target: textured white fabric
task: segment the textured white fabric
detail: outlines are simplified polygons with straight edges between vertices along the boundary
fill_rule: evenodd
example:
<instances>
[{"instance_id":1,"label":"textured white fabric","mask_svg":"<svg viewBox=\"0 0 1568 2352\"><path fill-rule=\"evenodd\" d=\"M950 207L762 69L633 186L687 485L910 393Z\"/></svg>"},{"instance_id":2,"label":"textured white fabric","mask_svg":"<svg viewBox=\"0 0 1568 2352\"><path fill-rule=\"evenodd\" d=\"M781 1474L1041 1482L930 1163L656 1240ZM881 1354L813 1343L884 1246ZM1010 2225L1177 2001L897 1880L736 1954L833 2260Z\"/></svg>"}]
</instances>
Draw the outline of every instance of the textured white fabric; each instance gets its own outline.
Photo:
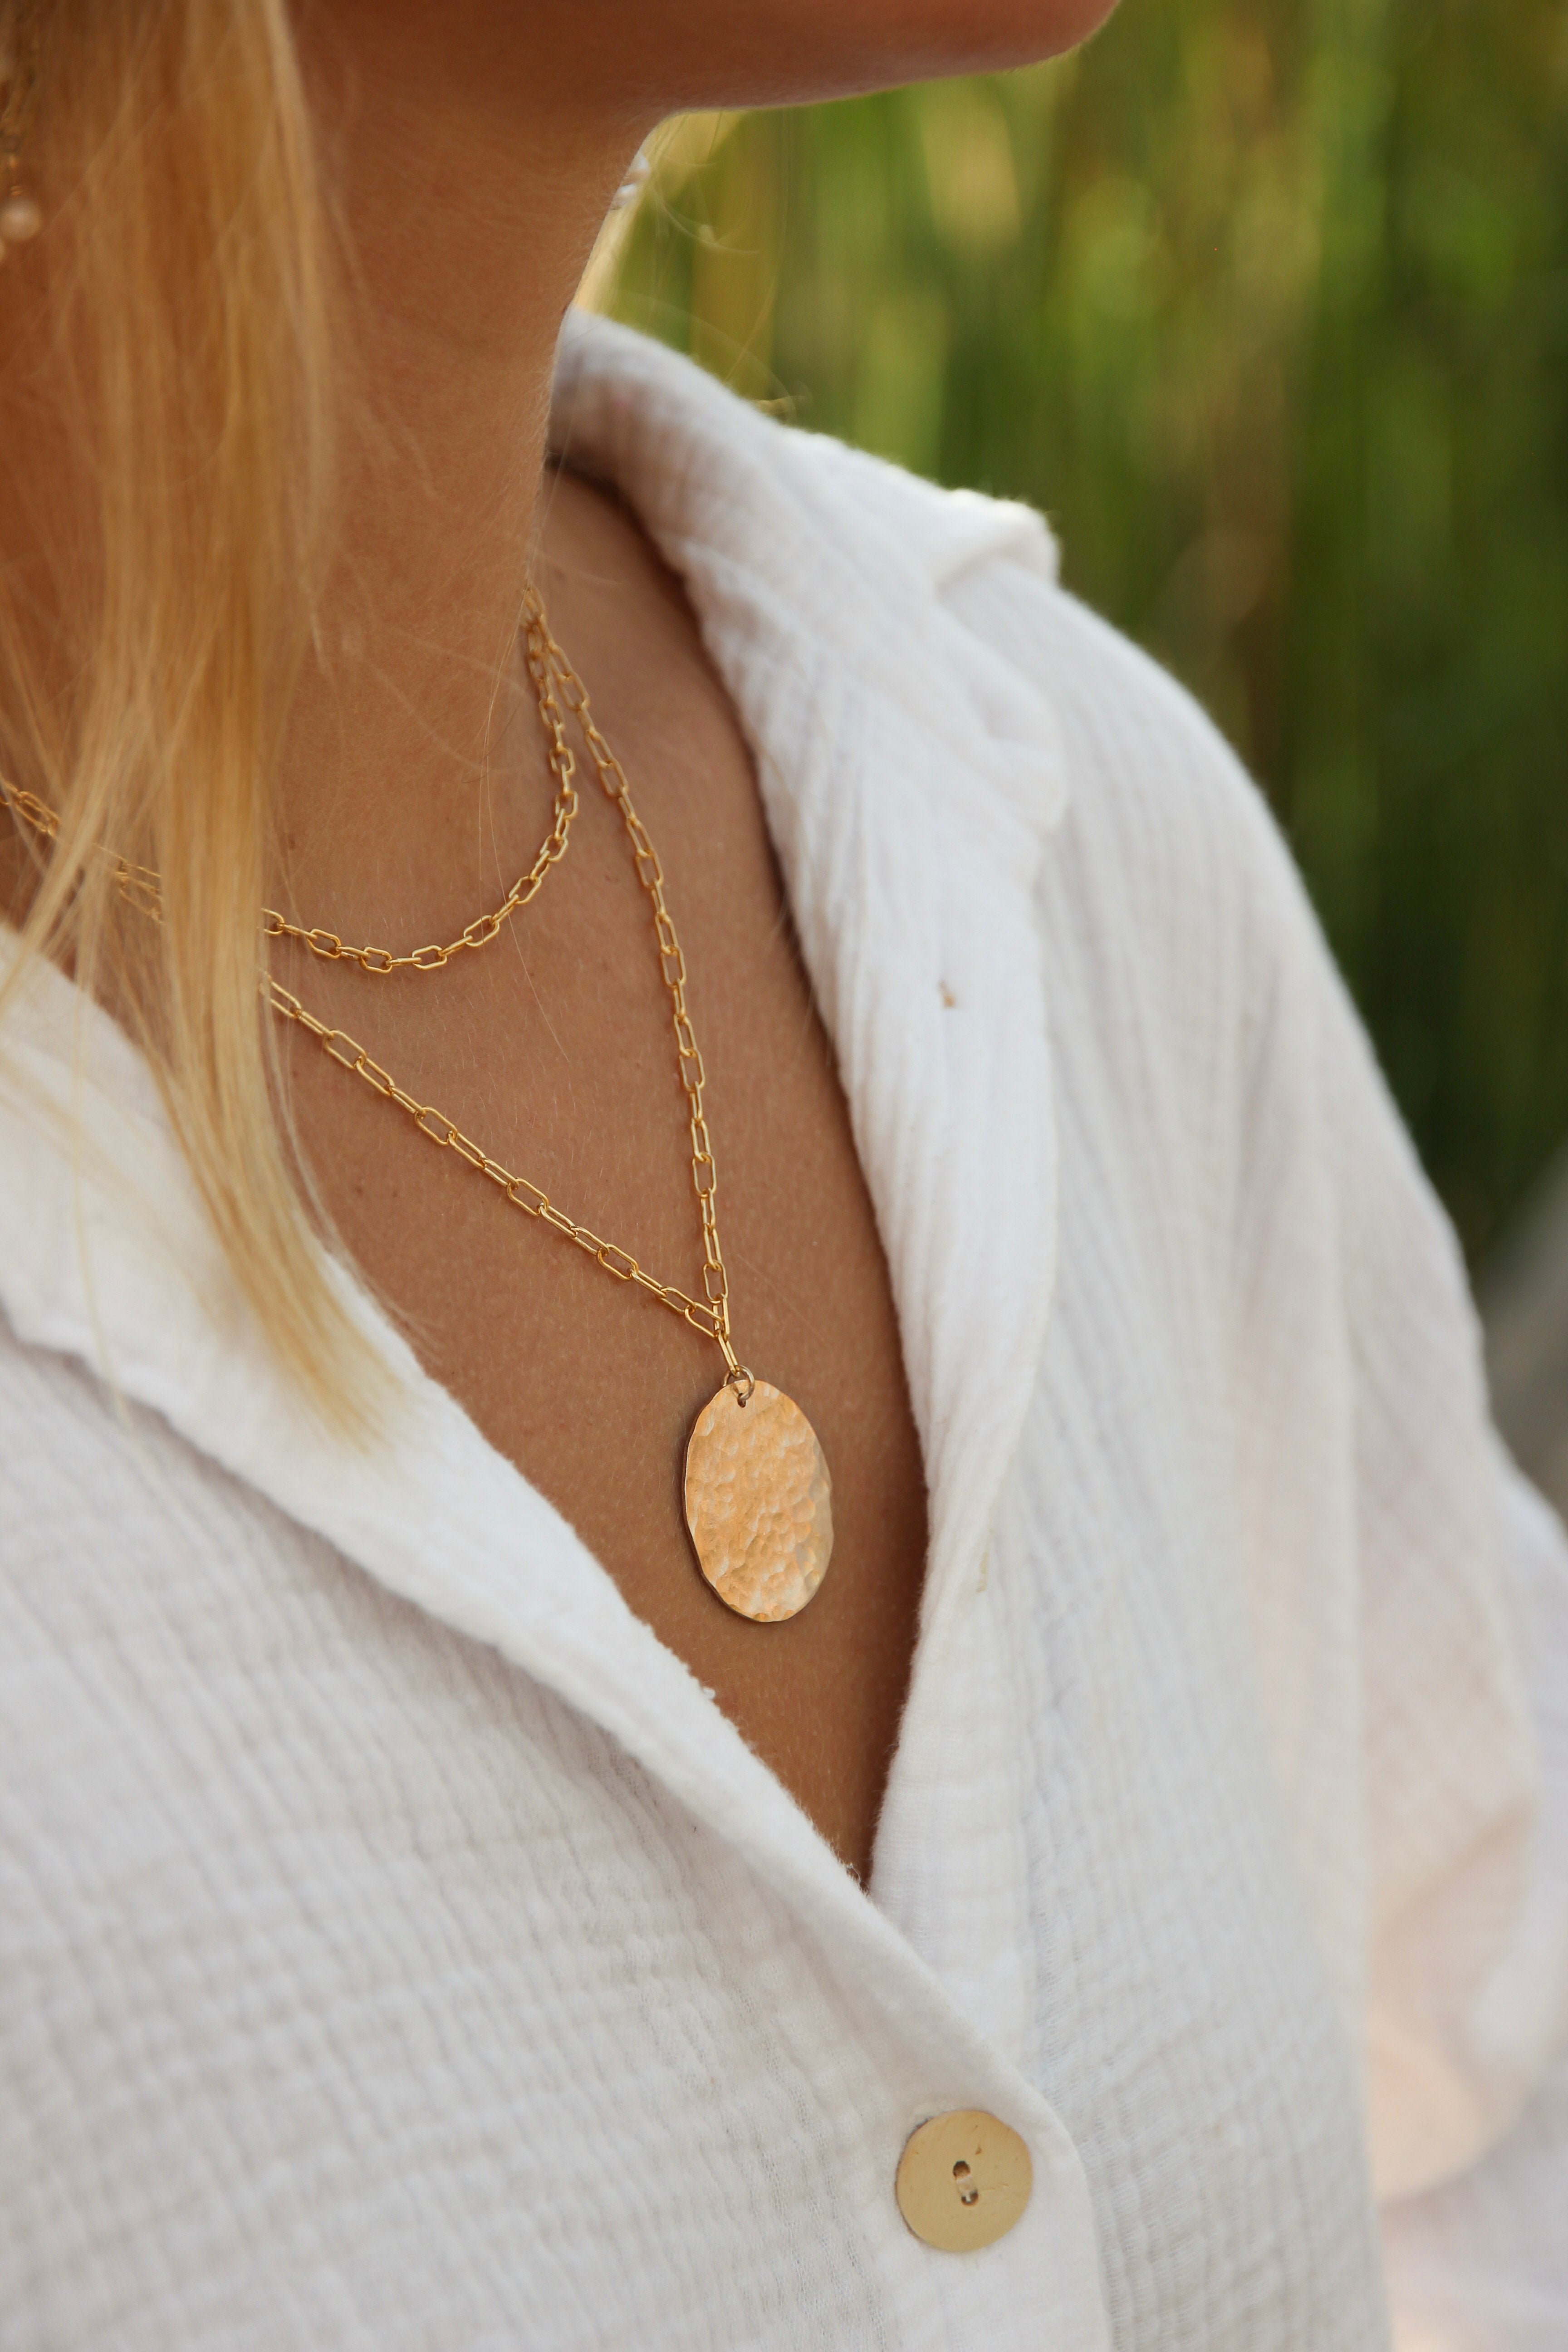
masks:
<instances>
[{"instance_id":1,"label":"textured white fabric","mask_svg":"<svg viewBox=\"0 0 1568 2352\"><path fill-rule=\"evenodd\" d=\"M1037 2347L1061 2352L1361 2352L1389 2341L1379 2196L1398 2329L1408 2352L1542 2352L1568 2339L1568 1572L1562 1534L1489 1440L1464 1278L1262 806L1192 703L1056 585L1048 536L1025 510L937 491L754 415L674 357L604 324L573 323L559 367L557 442L619 484L685 582L744 726L887 1247L931 1488L931 1547L916 1670L867 1895L549 1505L494 1453L344 1276L368 1340L400 1366L407 1402L384 1447L356 1455L303 1416L239 1307L141 1063L114 1029L44 972L7 1028L0 1111L0 2335L9 2352L449 2352L449 2347ZM1018 2227L981 2255L934 2253L903 2229L891 2182L909 2130L954 2105L991 2108L1029 2141L1037 2186Z\"/></svg>"}]
</instances>

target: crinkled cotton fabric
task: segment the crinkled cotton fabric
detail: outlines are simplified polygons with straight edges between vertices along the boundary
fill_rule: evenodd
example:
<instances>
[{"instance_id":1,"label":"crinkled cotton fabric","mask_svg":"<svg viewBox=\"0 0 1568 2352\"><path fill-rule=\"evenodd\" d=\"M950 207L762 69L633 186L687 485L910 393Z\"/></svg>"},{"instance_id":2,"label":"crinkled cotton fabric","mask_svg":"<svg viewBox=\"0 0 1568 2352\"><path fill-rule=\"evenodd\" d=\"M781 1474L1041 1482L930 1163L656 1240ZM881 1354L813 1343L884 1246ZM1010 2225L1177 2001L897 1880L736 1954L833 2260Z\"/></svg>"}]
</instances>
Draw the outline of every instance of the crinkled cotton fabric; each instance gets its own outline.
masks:
<instances>
[{"instance_id":1,"label":"crinkled cotton fabric","mask_svg":"<svg viewBox=\"0 0 1568 2352\"><path fill-rule=\"evenodd\" d=\"M0 1034L0 2330L8 2352L1562 2352L1568 2330L1568 1552L1490 1436L1464 1274L1259 799L1190 700L1059 587L1047 530L1024 509L939 490L754 413L673 355L604 322L572 321L559 361L553 437L571 461L616 483L681 577L745 730L810 977L832 1037L889 1263L930 1489L931 1549L913 1681L865 1890L565 1524L429 1378L350 1273L331 1271L403 1397L386 1437L356 1451L308 1417L238 1301L143 1064L58 974L33 971ZM930 2115L992 2111L1028 2143L1035 2189L1018 2225L983 2252L938 2252L904 2228L892 2189L904 2140Z\"/></svg>"}]
</instances>

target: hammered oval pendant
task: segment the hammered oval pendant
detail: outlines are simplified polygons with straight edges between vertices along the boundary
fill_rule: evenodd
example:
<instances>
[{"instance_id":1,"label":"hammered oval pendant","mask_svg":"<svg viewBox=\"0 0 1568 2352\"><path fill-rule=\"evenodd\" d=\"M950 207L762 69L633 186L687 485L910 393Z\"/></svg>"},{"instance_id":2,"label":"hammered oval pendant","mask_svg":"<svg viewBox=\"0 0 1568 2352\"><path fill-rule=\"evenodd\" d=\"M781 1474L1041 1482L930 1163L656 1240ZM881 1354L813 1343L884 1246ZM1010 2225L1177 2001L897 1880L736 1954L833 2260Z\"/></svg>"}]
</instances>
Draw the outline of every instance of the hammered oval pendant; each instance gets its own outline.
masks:
<instances>
[{"instance_id":1,"label":"hammered oval pendant","mask_svg":"<svg viewBox=\"0 0 1568 2352\"><path fill-rule=\"evenodd\" d=\"M688 1442L684 1477L685 1514L702 1574L726 1606L755 1622L776 1624L795 1616L813 1598L826 1569L832 1549L831 1480L821 1446L806 1416L788 1396L759 1380L743 1405L732 1386L721 1388L697 1416Z\"/></svg>"}]
</instances>

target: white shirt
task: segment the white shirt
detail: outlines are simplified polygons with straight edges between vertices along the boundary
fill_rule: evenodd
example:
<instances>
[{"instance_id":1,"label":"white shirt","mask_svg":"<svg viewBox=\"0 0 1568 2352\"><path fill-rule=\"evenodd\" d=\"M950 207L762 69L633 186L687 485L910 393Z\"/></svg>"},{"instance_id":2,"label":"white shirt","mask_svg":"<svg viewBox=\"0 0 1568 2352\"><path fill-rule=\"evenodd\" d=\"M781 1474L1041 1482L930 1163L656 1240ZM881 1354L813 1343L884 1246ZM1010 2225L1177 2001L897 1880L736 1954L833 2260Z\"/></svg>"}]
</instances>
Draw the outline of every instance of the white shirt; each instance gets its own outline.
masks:
<instances>
[{"instance_id":1,"label":"white shirt","mask_svg":"<svg viewBox=\"0 0 1568 2352\"><path fill-rule=\"evenodd\" d=\"M1568 2339L1568 1568L1563 1534L1489 1439L1463 1273L1259 800L1189 699L1056 584L1049 536L1024 509L937 490L754 414L681 361L611 326L574 320L562 345L556 443L616 483L679 573L743 725L887 1250L931 1500L920 1645L868 1894L549 1505L429 1380L363 1291L354 1311L405 1386L395 1433L359 1453L311 1422L246 1317L139 1057L56 973L36 972L5 1026L0 1104L0 2336L9 2352L862 2347L1117 2352L1356 2352L1388 2341L1384 2265L1407 2352L1542 2352ZM987 2109L1026 2140L1035 2188L1018 2224L984 2252L938 2252L904 2227L892 2185L910 2130L952 2108Z\"/></svg>"}]
</instances>

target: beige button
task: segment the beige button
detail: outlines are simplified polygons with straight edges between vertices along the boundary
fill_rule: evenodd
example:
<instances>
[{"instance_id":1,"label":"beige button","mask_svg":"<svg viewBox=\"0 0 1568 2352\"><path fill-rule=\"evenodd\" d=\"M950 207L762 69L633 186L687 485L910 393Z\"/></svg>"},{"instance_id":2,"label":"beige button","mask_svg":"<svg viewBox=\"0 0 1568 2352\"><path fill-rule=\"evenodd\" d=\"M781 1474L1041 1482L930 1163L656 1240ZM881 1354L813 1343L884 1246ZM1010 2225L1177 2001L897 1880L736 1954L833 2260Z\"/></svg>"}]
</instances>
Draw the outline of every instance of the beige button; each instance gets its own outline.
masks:
<instances>
[{"instance_id":1,"label":"beige button","mask_svg":"<svg viewBox=\"0 0 1568 2352\"><path fill-rule=\"evenodd\" d=\"M1004 2236L1023 2214L1032 2189L1032 2164L1026 2145L1014 2130L984 2111L955 2111L931 2118L916 2129L905 2145L897 2171L894 2192L905 2221L915 2236L938 2250L962 2252L982 2249Z\"/></svg>"}]
</instances>

